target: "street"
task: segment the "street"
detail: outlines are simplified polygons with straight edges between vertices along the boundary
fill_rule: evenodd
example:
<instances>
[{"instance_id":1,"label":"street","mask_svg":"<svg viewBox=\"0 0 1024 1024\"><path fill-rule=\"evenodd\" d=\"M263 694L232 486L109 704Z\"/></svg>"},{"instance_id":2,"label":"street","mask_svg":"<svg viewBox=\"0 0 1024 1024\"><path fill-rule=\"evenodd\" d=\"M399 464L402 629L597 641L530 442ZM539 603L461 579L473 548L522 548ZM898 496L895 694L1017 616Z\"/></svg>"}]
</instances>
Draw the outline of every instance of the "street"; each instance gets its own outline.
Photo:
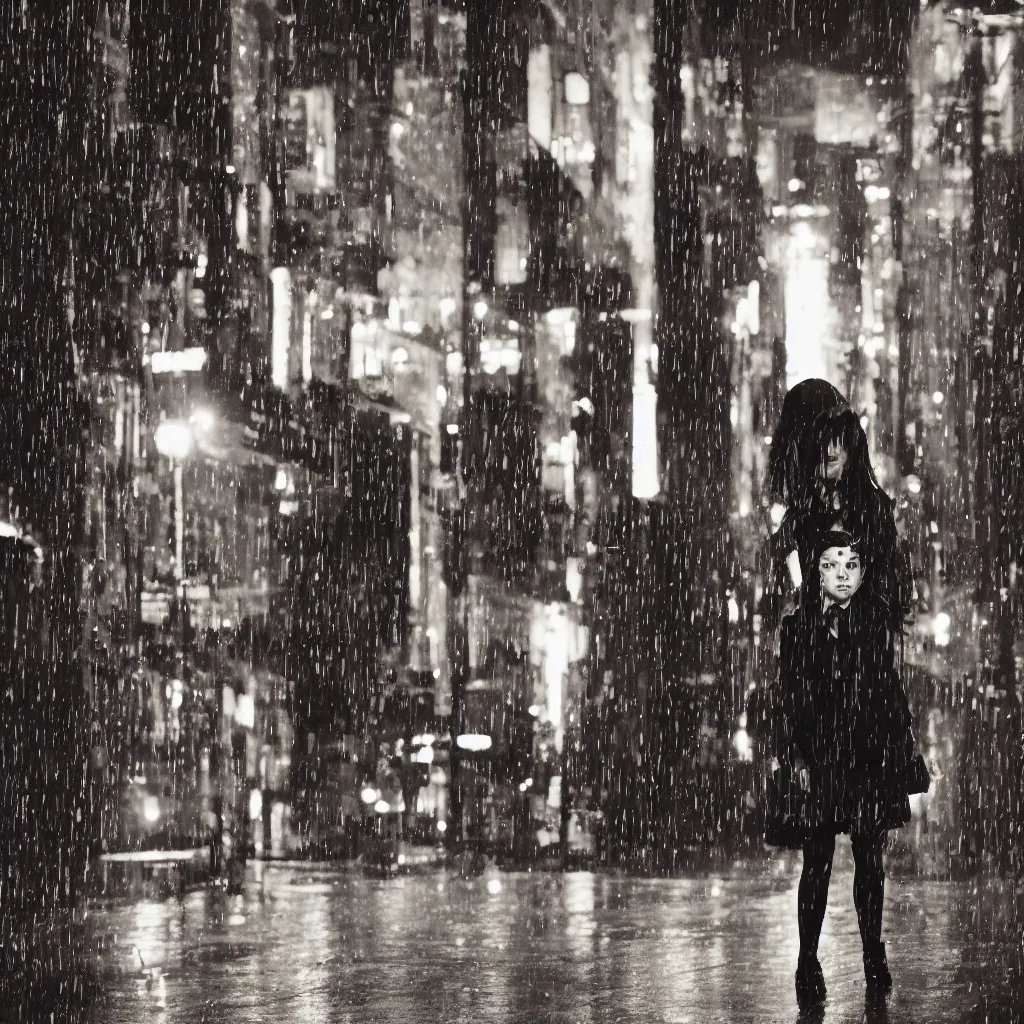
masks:
<instances>
[{"instance_id":1,"label":"street","mask_svg":"<svg viewBox=\"0 0 1024 1024\"><path fill-rule=\"evenodd\" d=\"M795 907L798 857L697 877L661 880L581 874L501 874L491 871L471 881L438 872L381 881L324 866L255 866L243 897L198 891L176 900L98 907L90 916L98 951L99 993L90 1018L97 1024L132 1022L405 1022L767 1022L799 1020L792 980L798 946ZM903 880L888 883L885 931L896 986L887 1008L866 1006L847 846L838 856L820 955L830 996L821 1021L1014 1022L1024 1020L1024 966L1020 930L1024 892L1004 885Z\"/></svg>"}]
</instances>

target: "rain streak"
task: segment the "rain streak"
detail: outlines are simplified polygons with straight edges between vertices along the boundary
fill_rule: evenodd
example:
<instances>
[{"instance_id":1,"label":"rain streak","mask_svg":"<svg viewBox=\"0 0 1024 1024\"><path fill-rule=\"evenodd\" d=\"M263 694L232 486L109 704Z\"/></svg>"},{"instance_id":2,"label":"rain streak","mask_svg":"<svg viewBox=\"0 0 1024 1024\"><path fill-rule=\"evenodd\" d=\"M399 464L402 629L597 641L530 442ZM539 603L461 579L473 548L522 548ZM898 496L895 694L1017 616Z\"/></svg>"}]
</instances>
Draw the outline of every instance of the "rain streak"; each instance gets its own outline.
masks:
<instances>
[{"instance_id":1,"label":"rain streak","mask_svg":"<svg viewBox=\"0 0 1024 1024\"><path fill-rule=\"evenodd\" d=\"M1024 67L1024 0L20 0L0 13L0 577L0 1020L110 1024L116 1021L375 1022L1024 1022Z\"/></svg>"}]
</instances>

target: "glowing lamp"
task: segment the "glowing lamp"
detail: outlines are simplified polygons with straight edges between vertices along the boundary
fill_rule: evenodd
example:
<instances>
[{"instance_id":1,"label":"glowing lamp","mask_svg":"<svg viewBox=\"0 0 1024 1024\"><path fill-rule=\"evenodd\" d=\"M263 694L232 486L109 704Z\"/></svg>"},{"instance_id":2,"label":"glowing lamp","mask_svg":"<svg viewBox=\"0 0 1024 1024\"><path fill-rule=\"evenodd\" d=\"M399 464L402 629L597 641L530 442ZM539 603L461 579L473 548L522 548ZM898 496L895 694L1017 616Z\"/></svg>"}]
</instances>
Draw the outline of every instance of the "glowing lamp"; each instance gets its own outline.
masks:
<instances>
[{"instance_id":1,"label":"glowing lamp","mask_svg":"<svg viewBox=\"0 0 1024 1024\"><path fill-rule=\"evenodd\" d=\"M193 434L191 429L187 424L177 420L165 420L157 426L154 436L154 442L158 451L167 458L180 461L188 457L192 450L193 444Z\"/></svg>"}]
</instances>

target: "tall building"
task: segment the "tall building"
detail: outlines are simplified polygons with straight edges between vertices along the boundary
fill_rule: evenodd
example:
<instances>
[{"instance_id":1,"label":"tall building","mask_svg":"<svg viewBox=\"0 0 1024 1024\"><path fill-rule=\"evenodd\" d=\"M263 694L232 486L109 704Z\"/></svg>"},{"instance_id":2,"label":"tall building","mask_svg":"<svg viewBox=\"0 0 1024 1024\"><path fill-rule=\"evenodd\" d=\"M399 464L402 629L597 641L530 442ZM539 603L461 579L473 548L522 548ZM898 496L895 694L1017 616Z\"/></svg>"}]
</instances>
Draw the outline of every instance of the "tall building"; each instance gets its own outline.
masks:
<instances>
[{"instance_id":1,"label":"tall building","mask_svg":"<svg viewBox=\"0 0 1024 1024\"><path fill-rule=\"evenodd\" d=\"M9 889L0 909L6 991L30 988L35 964L46 961L48 938L61 933L82 886L89 834L88 702L77 656L83 633L78 614L82 583L79 573L85 448L82 432L84 397L78 389L76 357L89 336L73 300L73 235L77 200L88 181L87 153L81 141L88 137L91 27L84 11L23 10L6 18L0 49L12 100L0 136L7 177L0 204L6 239L0 266L5 291L0 314L0 343L6 368L2 392L5 402L2 529L4 682L2 699L2 757L9 776L0 799L0 852ZM15 997L66 1015L51 977L37 991ZM60 71L45 56L58 50L63 54Z\"/></svg>"},{"instance_id":2,"label":"tall building","mask_svg":"<svg viewBox=\"0 0 1024 1024\"><path fill-rule=\"evenodd\" d=\"M1014 524L1020 415L1019 287L1017 207L1021 184L1019 50L1022 23L1016 5L993 3L964 8L936 2L921 9L912 42L908 94L912 119L905 134L906 169L901 197L904 214L906 374L903 383L903 468L911 482L912 538L920 562L921 626L917 636L917 661L943 682L934 712L952 722L954 739L945 755L959 789L956 800L929 803L934 839L967 858L1012 856L1020 778L1018 635L1021 627L1016 568L1020 561L1021 537Z\"/></svg>"}]
</instances>

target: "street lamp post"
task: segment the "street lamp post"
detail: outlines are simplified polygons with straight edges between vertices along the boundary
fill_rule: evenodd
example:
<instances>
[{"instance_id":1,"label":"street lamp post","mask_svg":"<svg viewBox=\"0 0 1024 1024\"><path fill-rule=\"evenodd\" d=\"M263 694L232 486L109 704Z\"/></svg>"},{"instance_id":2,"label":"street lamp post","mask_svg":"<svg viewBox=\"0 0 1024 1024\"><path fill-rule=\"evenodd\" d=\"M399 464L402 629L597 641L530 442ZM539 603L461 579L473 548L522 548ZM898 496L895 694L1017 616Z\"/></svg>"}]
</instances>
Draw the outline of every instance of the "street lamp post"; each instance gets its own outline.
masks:
<instances>
[{"instance_id":1,"label":"street lamp post","mask_svg":"<svg viewBox=\"0 0 1024 1024\"><path fill-rule=\"evenodd\" d=\"M188 424L177 420L165 420L157 426L154 436L154 442L158 452L170 461L174 478L175 536L175 560L174 575L179 589L183 587L183 556L184 534L183 489L183 462L191 455L194 445L194 437L192 429Z\"/></svg>"},{"instance_id":2,"label":"street lamp post","mask_svg":"<svg viewBox=\"0 0 1024 1024\"><path fill-rule=\"evenodd\" d=\"M175 419L164 420L155 428L154 441L157 451L170 461L173 476L174 534L174 563L175 599L178 603L181 629L181 652L187 664L188 658L188 632L185 625L185 611L187 596L184 562L184 463L195 450L197 430L209 429L208 417L196 414L191 422ZM210 869L216 874L222 869L224 814L224 757L222 747L223 713L221 686L217 680L217 693L210 749L210 774L213 787L213 810L216 822Z\"/></svg>"}]
</instances>

